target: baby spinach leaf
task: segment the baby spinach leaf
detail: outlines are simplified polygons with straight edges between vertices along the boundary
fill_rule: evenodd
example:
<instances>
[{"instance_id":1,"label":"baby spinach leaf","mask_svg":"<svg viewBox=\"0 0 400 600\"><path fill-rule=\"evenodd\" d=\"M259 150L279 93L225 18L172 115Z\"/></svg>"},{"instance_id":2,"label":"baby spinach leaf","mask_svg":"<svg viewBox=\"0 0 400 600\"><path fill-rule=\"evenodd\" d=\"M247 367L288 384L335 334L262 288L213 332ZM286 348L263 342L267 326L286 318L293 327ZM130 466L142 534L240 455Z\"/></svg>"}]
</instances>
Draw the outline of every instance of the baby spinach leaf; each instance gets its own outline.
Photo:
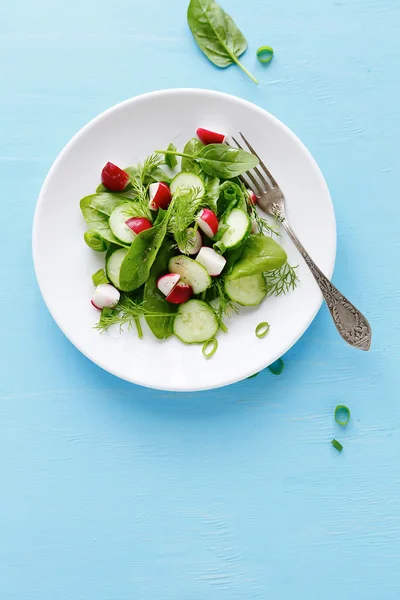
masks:
<instances>
[{"instance_id":1,"label":"baby spinach leaf","mask_svg":"<svg viewBox=\"0 0 400 600\"><path fill-rule=\"evenodd\" d=\"M146 169L143 175L143 184L148 185L154 182L164 182L168 183L171 181L171 177L165 173L161 167L157 165ZM124 169L131 177L135 179L140 178L143 168L141 165L134 165Z\"/></svg>"},{"instance_id":2,"label":"baby spinach leaf","mask_svg":"<svg viewBox=\"0 0 400 600\"><path fill-rule=\"evenodd\" d=\"M231 181L226 181L219 187L218 212L218 216L222 218L222 215L227 214L234 208L239 208L246 212L247 212L247 206L242 188L237 184Z\"/></svg>"},{"instance_id":3,"label":"baby spinach leaf","mask_svg":"<svg viewBox=\"0 0 400 600\"><path fill-rule=\"evenodd\" d=\"M196 156L203 147L204 146L201 141L196 138L191 138L186 144L184 148L183 153L190 156ZM201 171L200 165L192 158L183 157L181 163L181 170L187 172L191 172L198 175Z\"/></svg>"},{"instance_id":4,"label":"baby spinach leaf","mask_svg":"<svg viewBox=\"0 0 400 600\"><path fill-rule=\"evenodd\" d=\"M126 189L121 192L112 192L112 195L113 194L117 195L122 198L135 199L136 199L137 195L135 191L132 187L130 183L129 183ZM106 187L102 184L102 183L98 185L96 189L96 193L111 193Z\"/></svg>"},{"instance_id":5,"label":"baby spinach leaf","mask_svg":"<svg viewBox=\"0 0 400 600\"><path fill-rule=\"evenodd\" d=\"M173 154L167 153L165 156L165 161L166 165L170 167L172 169L176 167L178 163L176 156ZM171 142L168 146L167 150L177 151L177 147L172 143Z\"/></svg>"},{"instance_id":6,"label":"baby spinach leaf","mask_svg":"<svg viewBox=\"0 0 400 600\"><path fill-rule=\"evenodd\" d=\"M137 235L130 247L122 263L120 271L120 290L130 292L136 289L145 283L148 278L150 270L154 262L167 231L168 220L166 211L159 210L156 220L152 228L146 230Z\"/></svg>"},{"instance_id":7,"label":"baby spinach leaf","mask_svg":"<svg viewBox=\"0 0 400 600\"><path fill-rule=\"evenodd\" d=\"M201 149L196 158L200 163L201 167L207 174L226 179L230 179L242 174L258 165L258 161L257 157L250 153L240 149L230 147L224 144L209 144Z\"/></svg>"},{"instance_id":8,"label":"baby spinach leaf","mask_svg":"<svg viewBox=\"0 0 400 600\"><path fill-rule=\"evenodd\" d=\"M105 240L119 246L127 247L115 237L109 226L109 218L112 211L116 206L124 202L124 197L109 193L100 193L87 196L81 199L80 203L80 207L86 222L89 228L101 236Z\"/></svg>"},{"instance_id":9,"label":"baby spinach leaf","mask_svg":"<svg viewBox=\"0 0 400 600\"><path fill-rule=\"evenodd\" d=\"M262 234L250 235L245 244L239 259L235 263L229 275L230 279L235 280L244 277L279 269L287 260L287 256L285 250L275 241L271 238Z\"/></svg>"},{"instance_id":10,"label":"baby spinach leaf","mask_svg":"<svg viewBox=\"0 0 400 600\"><path fill-rule=\"evenodd\" d=\"M240 62L237 58L246 51L247 45L246 39L239 29L238 29L233 20L214 0L191 0L188 8L187 17L189 26L194 37L199 47L211 62L219 67L224 68L235 62L255 83L259 83Z\"/></svg>"},{"instance_id":11,"label":"baby spinach leaf","mask_svg":"<svg viewBox=\"0 0 400 600\"><path fill-rule=\"evenodd\" d=\"M204 175L204 181L206 189L206 197L208 202L208 206L215 212L217 212L217 204L219 196L220 190L220 182L219 178L208 175Z\"/></svg>"},{"instance_id":12,"label":"baby spinach leaf","mask_svg":"<svg viewBox=\"0 0 400 600\"><path fill-rule=\"evenodd\" d=\"M152 332L158 339L165 339L171 336L173 331L172 329L174 317L174 313L177 311L177 306L166 301L164 296L159 291L157 287L157 281L159 277L168 271L168 263L172 250L171 244L164 241L150 270L150 273L144 287L144 308L150 313L155 313L158 315L165 314L165 317L159 316L155 317L151 316L146 316L146 321Z\"/></svg>"}]
</instances>

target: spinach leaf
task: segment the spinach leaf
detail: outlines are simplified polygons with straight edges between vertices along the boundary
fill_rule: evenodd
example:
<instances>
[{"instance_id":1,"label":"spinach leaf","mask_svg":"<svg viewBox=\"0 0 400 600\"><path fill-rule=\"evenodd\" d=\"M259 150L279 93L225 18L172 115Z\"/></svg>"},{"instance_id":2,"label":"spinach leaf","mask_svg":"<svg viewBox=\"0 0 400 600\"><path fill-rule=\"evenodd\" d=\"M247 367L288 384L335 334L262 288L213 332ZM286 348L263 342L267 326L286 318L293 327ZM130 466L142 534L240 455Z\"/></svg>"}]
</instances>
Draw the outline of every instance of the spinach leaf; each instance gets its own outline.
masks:
<instances>
[{"instance_id":1,"label":"spinach leaf","mask_svg":"<svg viewBox=\"0 0 400 600\"><path fill-rule=\"evenodd\" d=\"M187 17L189 26L194 37L199 47L211 62L219 67L224 68L235 62L255 83L259 83L240 62L237 58L246 51L247 46L247 42L245 37L237 27L231 17L213 0L191 0L188 8Z\"/></svg>"},{"instance_id":2,"label":"spinach leaf","mask_svg":"<svg viewBox=\"0 0 400 600\"><path fill-rule=\"evenodd\" d=\"M147 168L144 172L142 177L142 181L144 185L148 185L154 182L164 182L168 183L171 181L171 177L165 173L159 165L155 165L155 166ZM139 164L128 167L124 169L133 179L140 179L144 168Z\"/></svg>"},{"instance_id":3,"label":"spinach leaf","mask_svg":"<svg viewBox=\"0 0 400 600\"><path fill-rule=\"evenodd\" d=\"M129 183L127 187L121 192L110 192L103 184L99 184L96 189L96 193L111 193L117 195L122 198L121 199L122 202L123 198L132 199L136 199L137 195L135 191L132 187L131 183Z\"/></svg>"},{"instance_id":4,"label":"spinach leaf","mask_svg":"<svg viewBox=\"0 0 400 600\"><path fill-rule=\"evenodd\" d=\"M218 217L222 218L223 214L227 214L236 207L241 209L245 212L247 212L247 205L242 188L237 184L231 181L226 181L219 187L218 212Z\"/></svg>"},{"instance_id":5,"label":"spinach leaf","mask_svg":"<svg viewBox=\"0 0 400 600\"><path fill-rule=\"evenodd\" d=\"M157 281L160 276L168 271L168 263L172 250L171 244L164 241L150 270L149 276L145 284L144 291L144 308L148 311L160 315L164 313L166 315L156 317L146 316L146 321L152 332L158 339L165 339L171 336L174 317L173 313L177 311L177 306L166 301L164 296L159 291L157 287Z\"/></svg>"},{"instance_id":6,"label":"spinach leaf","mask_svg":"<svg viewBox=\"0 0 400 600\"><path fill-rule=\"evenodd\" d=\"M250 153L240 149L230 147L225 144L209 144L201 149L196 158L204 172L210 175L225 179L229 179L236 177L257 166L258 162L257 157Z\"/></svg>"},{"instance_id":7,"label":"spinach leaf","mask_svg":"<svg viewBox=\"0 0 400 600\"><path fill-rule=\"evenodd\" d=\"M198 153L204 146L201 141L196 138L191 138L186 144L184 148L183 153L187 155L194 156L198 154ZM181 170L187 172L191 172L198 175L201 171L200 165L192 158L183 157L181 163Z\"/></svg>"},{"instance_id":8,"label":"spinach leaf","mask_svg":"<svg viewBox=\"0 0 400 600\"><path fill-rule=\"evenodd\" d=\"M178 163L178 161L175 155L173 154L167 153L165 156L165 161L166 165L170 167L172 169L176 167ZM177 147L172 143L171 142L168 146L167 150L171 150L175 152L177 151Z\"/></svg>"},{"instance_id":9,"label":"spinach leaf","mask_svg":"<svg viewBox=\"0 0 400 600\"><path fill-rule=\"evenodd\" d=\"M275 241L271 238L262 234L250 235L245 244L239 259L235 263L228 277L233 280L252 275L266 272L278 269L287 261L287 256L285 250Z\"/></svg>"},{"instance_id":10,"label":"spinach leaf","mask_svg":"<svg viewBox=\"0 0 400 600\"><path fill-rule=\"evenodd\" d=\"M112 232L109 226L109 218L111 213L114 208L125 201L124 197L109 193L100 193L87 196L81 199L80 203L80 207L88 227L108 242L121 246L126 247L126 245L117 239Z\"/></svg>"},{"instance_id":11,"label":"spinach leaf","mask_svg":"<svg viewBox=\"0 0 400 600\"><path fill-rule=\"evenodd\" d=\"M207 175L204 176L204 181L206 189L206 192L205 192L209 207L216 213L217 211L217 205L220 192L220 182L219 178Z\"/></svg>"},{"instance_id":12,"label":"spinach leaf","mask_svg":"<svg viewBox=\"0 0 400 600\"><path fill-rule=\"evenodd\" d=\"M120 290L130 292L136 289L145 283L148 278L150 270L154 262L158 252L167 232L168 216L165 211L159 210L156 220L152 228L145 230L138 234L132 243L122 263L120 271Z\"/></svg>"}]
</instances>

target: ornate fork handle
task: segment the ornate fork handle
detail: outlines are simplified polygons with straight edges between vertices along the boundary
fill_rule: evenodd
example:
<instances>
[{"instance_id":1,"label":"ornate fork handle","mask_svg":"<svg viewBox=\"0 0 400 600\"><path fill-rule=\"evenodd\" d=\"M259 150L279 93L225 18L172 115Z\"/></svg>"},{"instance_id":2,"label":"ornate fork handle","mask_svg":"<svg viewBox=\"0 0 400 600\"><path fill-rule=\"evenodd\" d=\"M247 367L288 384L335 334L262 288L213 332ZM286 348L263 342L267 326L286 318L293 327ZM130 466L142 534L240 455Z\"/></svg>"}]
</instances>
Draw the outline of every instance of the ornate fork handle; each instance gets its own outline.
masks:
<instances>
[{"instance_id":1,"label":"ornate fork handle","mask_svg":"<svg viewBox=\"0 0 400 600\"><path fill-rule=\"evenodd\" d=\"M282 214L279 214L282 218L282 223L289 236L296 246L310 269L323 295L328 307L333 320L339 333L346 342L353 346L366 351L370 349L372 335L371 328L368 321L360 311L344 296L340 292L321 271L311 258Z\"/></svg>"}]
</instances>

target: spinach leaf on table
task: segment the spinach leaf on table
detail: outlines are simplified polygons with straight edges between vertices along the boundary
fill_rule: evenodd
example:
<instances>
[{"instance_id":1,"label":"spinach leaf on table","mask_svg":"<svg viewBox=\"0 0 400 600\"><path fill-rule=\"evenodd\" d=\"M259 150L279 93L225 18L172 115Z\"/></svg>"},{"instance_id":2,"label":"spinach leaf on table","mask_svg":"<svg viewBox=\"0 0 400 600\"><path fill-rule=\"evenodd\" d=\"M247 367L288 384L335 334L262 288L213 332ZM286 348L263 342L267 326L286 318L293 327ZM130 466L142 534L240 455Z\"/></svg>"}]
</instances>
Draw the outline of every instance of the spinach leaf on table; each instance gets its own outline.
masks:
<instances>
[{"instance_id":1,"label":"spinach leaf on table","mask_svg":"<svg viewBox=\"0 0 400 600\"><path fill-rule=\"evenodd\" d=\"M87 196L81 199L80 203L80 207L88 227L108 242L121 246L126 247L126 245L117 239L112 232L109 226L109 218L111 213L114 208L125 201L123 197L115 194L107 193L100 193Z\"/></svg>"},{"instance_id":2,"label":"spinach leaf on table","mask_svg":"<svg viewBox=\"0 0 400 600\"><path fill-rule=\"evenodd\" d=\"M157 217L153 227L143 231L135 237L122 263L120 271L120 290L130 292L135 290L145 283L148 278L151 268L156 258L158 252L165 237L167 230L169 215L165 211L159 210Z\"/></svg>"},{"instance_id":3,"label":"spinach leaf on table","mask_svg":"<svg viewBox=\"0 0 400 600\"><path fill-rule=\"evenodd\" d=\"M228 275L229 279L236 280L248 276L275 270L280 268L287 260L287 256L285 250L275 241L271 238L262 234L249 235L241 254Z\"/></svg>"},{"instance_id":4,"label":"spinach leaf on table","mask_svg":"<svg viewBox=\"0 0 400 600\"><path fill-rule=\"evenodd\" d=\"M194 156L198 154L198 153L204 146L202 142L196 138L191 138L186 144L183 150L183 154ZM183 157L181 163L181 170L187 172L193 173L197 175L201 172L201 168L194 158Z\"/></svg>"},{"instance_id":5,"label":"spinach leaf on table","mask_svg":"<svg viewBox=\"0 0 400 600\"><path fill-rule=\"evenodd\" d=\"M146 321L152 332L158 339L165 339L171 336L173 332L172 327L173 326L174 314L177 310L177 306L166 301L165 296L157 289L157 281L159 277L168 271L168 262L172 252L172 247L168 242L164 241L150 270L150 273L144 287L144 307L149 313L164 314L166 316L146 316Z\"/></svg>"},{"instance_id":6,"label":"spinach leaf on table","mask_svg":"<svg viewBox=\"0 0 400 600\"><path fill-rule=\"evenodd\" d=\"M255 83L258 83L257 79L244 67L237 58L244 53L247 48L247 40L235 24L232 18L213 0L191 0L188 8L187 17L189 26L194 37L199 47L209 60L219 67L224 68L234 63L238 65Z\"/></svg>"}]
</instances>

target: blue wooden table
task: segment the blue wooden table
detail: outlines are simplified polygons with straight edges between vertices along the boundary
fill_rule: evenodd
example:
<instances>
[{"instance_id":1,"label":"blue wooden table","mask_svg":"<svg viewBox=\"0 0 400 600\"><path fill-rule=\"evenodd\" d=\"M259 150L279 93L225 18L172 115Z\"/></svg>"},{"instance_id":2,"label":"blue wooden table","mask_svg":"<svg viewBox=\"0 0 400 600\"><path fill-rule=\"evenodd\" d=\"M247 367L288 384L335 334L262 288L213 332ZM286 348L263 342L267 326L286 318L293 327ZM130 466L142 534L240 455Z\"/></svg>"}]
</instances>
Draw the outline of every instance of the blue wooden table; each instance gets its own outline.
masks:
<instances>
[{"instance_id":1,"label":"blue wooden table","mask_svg":"<svg viewBox=\"0 0 400 600\"><path fill-rule=\"evenodd\" d=\"M322 600L393 600L400 597L400 549L399 256L400 8L398 0L225 0L224 6L248 37L249 49L243 60L261 81L257 87L237 68L218 70L197 50L186 23L186 1L101 0L2 0L0 8L0 146L1 258L0 525L0 600ZM204 87L236 94L269 110L294 130L311 150L326 176L334 201L338 228L338 251L334 281L370 319L375 337L369 355L347 347L336 333L325 306L301 341L285 356L285 372L278 378L266 371L254 379L214 392L184 395L156 392L121 382L89 362L64 337L50 317L36 285L31 256L31 224L38 192L51 163L70 137L95 115L117 102L145 91L173 87ZM350 406L353 418L346 429L334 424L333 409L339 402ZM256 62L255 51L263 43L275 47L275 58L266 68ZM345 445L341 455L329 443L334 436Z\"/></svg>"}]
</instances>

